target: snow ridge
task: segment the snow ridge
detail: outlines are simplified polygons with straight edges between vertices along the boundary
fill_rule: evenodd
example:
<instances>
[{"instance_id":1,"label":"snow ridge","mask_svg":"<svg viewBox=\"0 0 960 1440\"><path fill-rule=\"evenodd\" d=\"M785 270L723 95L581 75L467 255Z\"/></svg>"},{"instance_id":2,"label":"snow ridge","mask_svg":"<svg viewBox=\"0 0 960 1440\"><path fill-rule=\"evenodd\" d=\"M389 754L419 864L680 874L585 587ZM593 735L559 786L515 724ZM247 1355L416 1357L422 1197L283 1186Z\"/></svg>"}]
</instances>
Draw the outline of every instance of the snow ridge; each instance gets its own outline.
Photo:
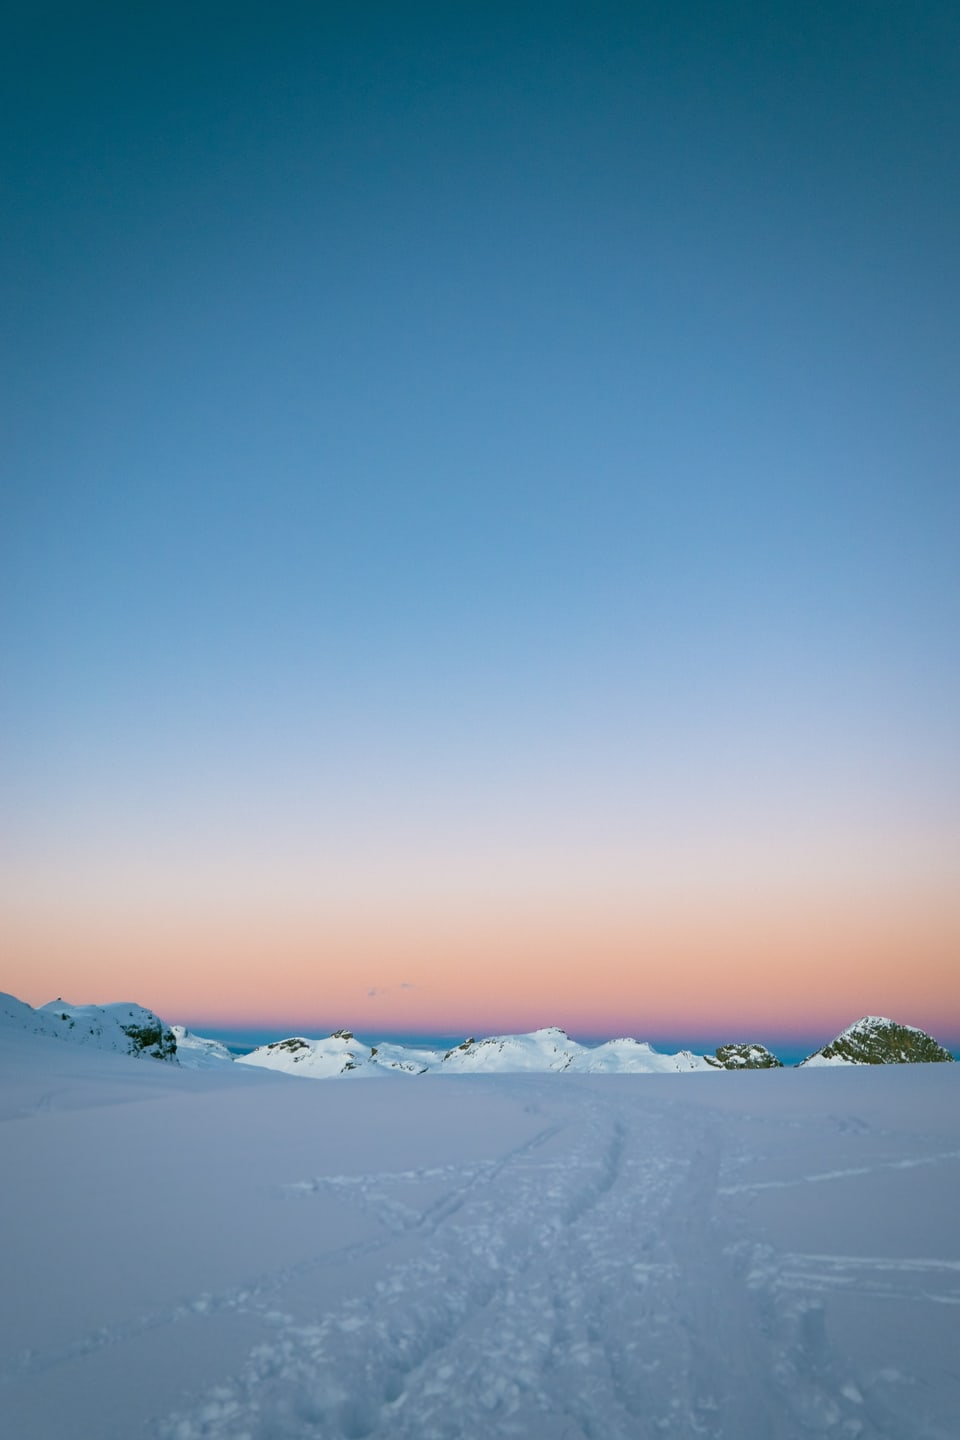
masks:
<instances>
[{"instance_id":1,"label":"snow ridge","mask_svg":"<svg viewBox=\"0 0 960 1440\"><path fill-rule=\"evenodd\" d=\"M101 1050L147 1057L176 1063L177 1043L174 1033L155 1013L137 1004L122 1002L105 1005L74 1005L59 998L36 1009L8 994L0 993L0 1025L11 1030L64 1040L73 1044L88 1045Z\"/></svg>"},{"instance_id":2,"label":"snow ridge","mask_svg":"<svg viewBox=\"0 0 960 1440\"><path fill-rule=\"evenodd\" d=\"M311 1078L333 1078L347 1075L368 1078L391 1072L402 1074L469 1074L540 1073L564 1071L579 1073L683 1073L711 1070L711 1063L689 1051L663 1055L647 1043L623 1037L592 1048L579 1044L557 1026L526 1033L494 1036L479 1040L471 1037L446 1052L385 1042L368 1048L348 1031L339 1031L327 1038L311 1040L300 1035L259 1047L236 1062Z\"/></svg>"}]
</instances>

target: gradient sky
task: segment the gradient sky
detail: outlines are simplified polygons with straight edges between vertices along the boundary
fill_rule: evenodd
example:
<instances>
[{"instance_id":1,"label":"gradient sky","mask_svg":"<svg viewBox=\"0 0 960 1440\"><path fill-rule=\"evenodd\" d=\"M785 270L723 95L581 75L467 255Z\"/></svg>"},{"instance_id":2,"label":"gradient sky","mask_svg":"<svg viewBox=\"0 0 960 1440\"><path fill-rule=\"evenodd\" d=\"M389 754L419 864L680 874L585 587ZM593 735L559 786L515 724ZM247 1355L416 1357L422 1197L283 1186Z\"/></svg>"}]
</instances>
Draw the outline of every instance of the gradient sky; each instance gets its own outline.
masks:
<instances>
[{"instance_id":1,"label":"gradient sky","mask_svg":"<svg viewBox=\"0 0 960 1440\"><path fill-rule=\"evenodd\" d=\"M826 1037L861 1013L885 1013L960 1040L960 13L954 4L288 5L30 7L3 22L0 610L0 986L30 1001L134 999L189 1023L454 1034L560 1023L578 1035Z\"/></svg>"}]
</instances>

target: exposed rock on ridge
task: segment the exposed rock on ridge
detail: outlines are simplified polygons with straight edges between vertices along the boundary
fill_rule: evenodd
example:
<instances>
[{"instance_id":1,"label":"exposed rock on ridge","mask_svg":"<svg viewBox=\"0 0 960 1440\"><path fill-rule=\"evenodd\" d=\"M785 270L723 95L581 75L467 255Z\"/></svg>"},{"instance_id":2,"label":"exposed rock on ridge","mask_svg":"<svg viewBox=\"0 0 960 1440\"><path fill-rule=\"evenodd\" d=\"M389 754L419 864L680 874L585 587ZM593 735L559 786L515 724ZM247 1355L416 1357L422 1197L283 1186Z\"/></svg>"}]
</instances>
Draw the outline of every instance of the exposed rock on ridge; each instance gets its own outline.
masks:
<instances>
[{"instance_id":1,"label":"exposed rock on ridge","mask_svg":"<svg viewBox=\"0 0 960 1440\"><path fill-rule=\"evenodd\" d=\"M704 1056L707 1064L714 1067L734 1070L749 1069L784 1068L781 1060L763 1045L755 1043L729 1043L718 1047L713 1055Z\"/></svg>"},{"instance_id":2,"label":"exposed rock on ridge","mask_svg":"<svg viewBox=\"0 0 960 1440\"><path fill-rule=\"evenodd\" d=\"M830 1042L802 1062L803 1066L858 1064L936 1063L952 1062L953 1056L927 1033L917 1028L900 1024L886 1017L866 1016L851 1025Z\"/></svg>"}]
</instances>

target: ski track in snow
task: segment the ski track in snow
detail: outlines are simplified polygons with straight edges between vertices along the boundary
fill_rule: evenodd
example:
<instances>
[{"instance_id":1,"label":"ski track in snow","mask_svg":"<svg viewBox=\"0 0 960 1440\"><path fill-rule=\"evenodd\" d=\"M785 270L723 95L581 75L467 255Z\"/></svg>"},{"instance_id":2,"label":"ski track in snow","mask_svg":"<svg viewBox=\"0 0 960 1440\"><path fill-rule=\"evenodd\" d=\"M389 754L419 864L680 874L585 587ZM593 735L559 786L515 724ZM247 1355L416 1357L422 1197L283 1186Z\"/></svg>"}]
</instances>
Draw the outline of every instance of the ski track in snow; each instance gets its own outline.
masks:
<instances>
[{"instance_id":1,"label":"ski track in snow","mask_svg":"<svg viewBox=\"0 0 960 1440\"><path fill-rule=\"evenodd\" d=\"M308 1240L289 1262L256 1272L268 1253L252 1248L249 1275L233 1268L231 1282L88 1330L66 1344L20 1352L0 1374L0 1402L27 1383L41 1387L110 1349L110 1374L123 1370L125 1348L163 1329L203 1346L220 1325L244 1326L232 1359L206 1368L178 1403L176 1388L129 1430L150 1440L509 1440L807 1440L957 1440L958 1367L918 1364L909 1344L845 1351L843 1336L882 1313L908 1330L923 1315L925 1337L959 1333L960 1246L925 1255L905 1243L924 1231L903 1229L903 1254L853 1253L860 1230L797 1229L797 1216L834 1215L833 1195L847 1183L868 1206L871 1185L903 1185L908 1197L951 1186L960 1150L946 1148L957 1128L892 1130L850 1114L792 1116L777 1109L713 1108L714 1088L688 1103L682 1078L647 1091L630 1084L526 1078L491 1085L490 1100L509 1098L524 1121L498 1149L495 1128L484 1129L461 1161L397 1168L406 1151L393 1145L390 1168L312 1174L272 1184L271 1223L290 1211ZM759 1237L769 1218L784 1225L781 1248ZM375 1140L355 1150L363 1163L378 1153ZM736 1078L736 1097L765 1078ZM38 1091L35 1113L45 1115L47 1091ZM96 1440L81 1418L77 1440ZM792 1096L808 1080L788 1076ZM835 1321L850 1306L847 1331Z\"/></svg>"},{"instance_id":2,"label":"ski track in snow","mask_svg":"<svg viewBox=\"0 0 960 1440\"><path fill-rule=\"evenodd\" d=\"M810 1184L814 1184L873 1174L883 1170L908 1170L960 1159L960 1150L951 1150L928 1155L883 1161L873 1165L850 1167L784 1179L768 1180L721 1187L718 1193L723 1196L752 1193L764 1190L783 1189Z\"/></svg>"},{"instance_id":3,"label":"ski track in snow","mask_svg":"<svg viewBox=\"0 0 960 1440\"><path fill-rule=\"evenodd\" d=\"M750 1252L751 1268L747 1278L748 1285L769 1286L775 1289L825 1293L842 1288L875 1297L894 1300L919 1299L950 1305L960 1304L960 1260L927 1258L900 1258L784 1253L777 1255L769 1247L755 1246ZM922 1276L926 1283L923 1291L896 1281L897 1277ZM730 1253L738 1253L735 1246Z\"/></svg>"},{"instance_id":4,"label":"ski track in snow","mask_svg":"<svg viewBox=\"0 0 960 1440\"><path fill-rule=\"evenodd\" d=\"M631 1440L662 1435L688 1440L789 1440L824 1435L856 1440L953 1440L952 1434L897 1401L906 1379L894 1369L856 1376L827 1343L823 1296L844 1287L878 1298L958 1304L958 1261L780 1253L768 1246L732 1241L718 1220L721 1198L764 1187L718 1185L722 1153L715 1117L686 1118L680 1144L672 1106L642 1115L598 1102L577 1109L501 1158L468 1165L315 1177L286 1187L292 1202L333 1195L375 1217L384 1232L382 1275L369 1292L309 1317L283 1309L283 1277L231 1301L261 1312L266 1332L240 1372L225 1379L195 1404L152 1427L157 1440L445 1440L483 1434L539 1440ZM390 1246L410 1234L422 1243L391 1265ZM350 1258L346 1250L316 1263L313 1272ZM898 1286L897 1279L919 1275L925 1288ZM826 1180L818 1173L787 1184Z\"/></svg>"}]
</instances>

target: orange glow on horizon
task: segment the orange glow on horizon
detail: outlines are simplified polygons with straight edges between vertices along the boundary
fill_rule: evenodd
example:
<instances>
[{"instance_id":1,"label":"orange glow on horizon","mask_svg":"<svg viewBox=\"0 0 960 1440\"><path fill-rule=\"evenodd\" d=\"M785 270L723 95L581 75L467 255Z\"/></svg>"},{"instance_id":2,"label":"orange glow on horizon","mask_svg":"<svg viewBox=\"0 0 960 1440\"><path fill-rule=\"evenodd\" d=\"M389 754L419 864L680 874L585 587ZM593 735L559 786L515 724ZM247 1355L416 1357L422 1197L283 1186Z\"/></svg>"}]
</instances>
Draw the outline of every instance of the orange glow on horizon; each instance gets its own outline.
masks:
<instances>
[{"instance_id":1,"label":"orange glow on horizon","mask_svg":"<svg viewBox=\"0 0 960 1440\"><path fill-rule=\"evenodd\" d=\"M591 1035L730 1032L741 1038L835 1031L864 1013L883 1013L947 1036L960 1033L960 996L955 981L960 925L960 903L919 891L872 896L870 906L827 894L749 896L701 892L697 905L669 895L658 901L620 896L446 898L428 909L414 898L360 911L351 904L289 907L281 921L271 907L252 906L246 914L227 916L220 907L171 906L163 913L140 900L77 903L38 924L32 911L7 917L6 948L17 959L6 967L3 987L35 1005L60 995L75 1001L137 1000L169 1019L226 1028L284 1026L301 1016L297 1029L347 1026L361 1034L514 1032L552 1023Z\"/></svg>"}]
</instances>

